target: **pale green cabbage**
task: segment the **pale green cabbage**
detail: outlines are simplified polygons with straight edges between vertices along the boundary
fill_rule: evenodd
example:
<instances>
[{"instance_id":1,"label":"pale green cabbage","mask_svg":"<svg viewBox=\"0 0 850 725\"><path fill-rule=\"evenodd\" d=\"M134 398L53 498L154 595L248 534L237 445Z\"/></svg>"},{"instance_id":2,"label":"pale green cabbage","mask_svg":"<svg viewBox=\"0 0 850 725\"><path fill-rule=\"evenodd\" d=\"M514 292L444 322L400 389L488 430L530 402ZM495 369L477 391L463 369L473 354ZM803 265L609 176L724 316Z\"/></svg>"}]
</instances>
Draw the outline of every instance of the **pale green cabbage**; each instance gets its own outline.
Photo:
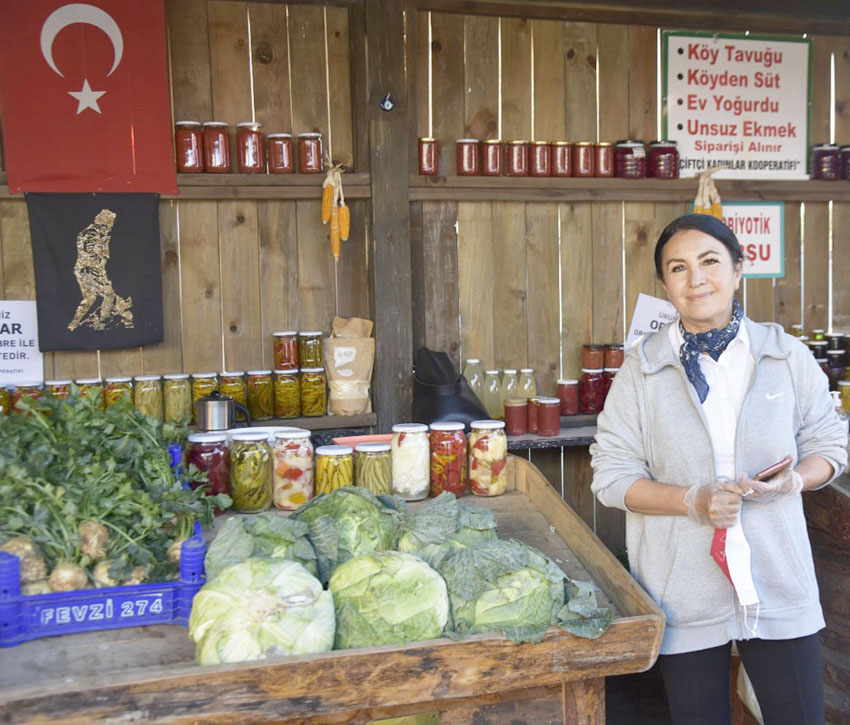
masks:
<instances>
[{"instance_id":1,"label":"pale green cabbage","mask_svg":"<svg viewBox=\"0 0 850 725\"><path fill-rule=\"evenodd\" d=\"M419 553L431 546L446 544L468 545L497 538L495 517L492 511L458 500L453 493L444 491L435 498L422 505L411 519L403 526L397 547L400 552Z\"/></svg>"}]
</instances>

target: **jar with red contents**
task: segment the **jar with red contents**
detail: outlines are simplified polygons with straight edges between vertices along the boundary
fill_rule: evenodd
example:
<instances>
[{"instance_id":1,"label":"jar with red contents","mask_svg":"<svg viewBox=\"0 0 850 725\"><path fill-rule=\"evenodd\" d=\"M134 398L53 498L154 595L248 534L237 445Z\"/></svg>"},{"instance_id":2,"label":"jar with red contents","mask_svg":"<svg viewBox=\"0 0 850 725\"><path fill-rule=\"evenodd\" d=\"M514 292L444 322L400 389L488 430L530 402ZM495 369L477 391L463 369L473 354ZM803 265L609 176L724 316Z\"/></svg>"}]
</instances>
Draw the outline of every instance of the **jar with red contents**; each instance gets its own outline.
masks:
<instances>
[{"instance_id":1,"label":"jar with red contents","mask_svg":"<svg viewBox=\"0 0 850 725\"><path fill-rule=\"evenodd\" d=\"M430 425L430 496L436 496L446 490L460 497L468 492L468 482L467 469L468 465L467 450L467 443L464 424L459 422L436 422Z\"/></svg>"},{"instance_id":2,"label":"jar with red contents","mask_svg":"<svg viewBox=\"0 0 850 725\"><path fill-rule=\"evenodd\" d=\"M567 177L571 176L571 144L566 141L557 141L552 143L551 148L551 171L553 177Z\"/></svg>"},{"instance_id":3,"label":"jar with red contents","mask_svg":"<svg viewBox=\"0 0 850 725\"><path fill-rule=\"evenodd\" d=\"M595 146L593 142L578 142L572 145L572 176L585 178L595 176Z\"/></svg>"},{"instance_id":4,"label":"jar with red contents","mask_svg":"<svg viewBox=\"0 0 850 725\"><path fill-rule=\"evenodd\" d=\"M214 433L196 433L188 436L187 442L186 459L187 469L192 463L200 471L206 473L208 478L208 483L187 481L193 489L203 485L207 486L209 495L224 494L230 494L230 459L226 435ZM216 514L223 513L219 509Z\"/></svg>"},{"instance_id":5,"label":"jar with red contents","mask_svg":"<svg viewBox=\"0 0 850 725\"><path fill-rule=\"evenodd\" d=\"M505 415L505 428L507 435L514 436L525 435L528 431L528 402L526 398L507 398L504 405Z\"/></svg>"},{"instance_id":6,"label":"jar with red contents","mask_svg":"<svg viewBox=\"0 0 850 725\"><path fill-rule=\"evenodd\" d=\"M614 378L619 370L619 367L607 367L603 369L603 384L604 394L603 403L609 391Z\"/></svg>"},{"instance_id":7,"label":"jar with red contents","mask_svg":"<svg viewBox=\"0 0 850 725\"><path fill-rule=\"evenodd\" d=\"M476 139L458 139L456 142L456 171L457 175L478 175L480 171L479 163L480 159L479 141Z\"/></svg>"},{"instance_id":8,"label":"jar with red contents","mask_svg":"<svg viewBox=\"0 0 850 725\"><path fill-rule=\"evenodd\" d=\"M841 178L844 180L850 180L850 146L843 146L840 148Z\"/></svg>"},{"instance_id":9,"label":"jar with red contents","mask_svg":"<svg viewBox=\"0 0 850 725\"><path fill-rule=\"evenodd\" d=\"M212 121L203 123L203 137L204 171L208 173L227 173L231 172L230 147L230 140L227 123L223 122Z\"/></svg>"},{"instance_id":10,"label":"jar with red contents","mask_svg":"<svg viewBox=\"0 0 850 725\"><path fill-rule=\"evenodd\" d=\"M539 397L534 396L529 398L528 397L527 412L527 423L528 433L534 434L538 434L538 407Z\"/></svg>"},{"instance_id":11,"label":"jar with red contents","mask_svg":"<svg viewBox=\"0 0 850 725\"><path fill-rule=\"evenodd\" d=\"M504 152L501 140L495 139L487 139L482 142L481 153L481 174L487 176L502 176L504 169Z\"/></svg>"},{"instance_id":12,"label":"jar with red contents","mask_svg":"<svg viewBox=\"0 0 850 725\"><path fill-rule=\"evenodd\" d=\"M557 392L560 403L560 415L565 416L577 415L579 412L579 381L576 379L562 379L557 381Z\"/></svg>"},{"instance_id":13,"label":"jar with red contents","mask_svg":"<svg viewBox=\"0 0 850 725\"><path fill-rule=\"evenodd\" d=\"M288 133L275 133L267 135L268 171L274 174L283 174L294 173L294 148L292 135Z\"/></svg>"},{"instance_id":14,"label":"jar with red contents","mask_svg":"<svg viewBox=\"0 0 850 725\"><path fill-rule=\"evenodd\" d=\"M605 369L612 368L618 368L622 366L624 358L624 346L620 344L609 344L604 346L604 361L603 366Z\"/></svg>"},{"instance_id":15,"label":"jar with red contents","mask_svg":"<svg viewBox=\"0 0 850 725\"><path fill-rule=\"evenodd\" d=\"M603 368L588 369L583 368L579 386L580 408L581 412L587 414L593 414L601 412L604 404L605 388L604 390Z\"/></svg>"},{"instance_id":16,"label":"jar with red contents","mask_svg":"<svg viewBox=\"0 0 850 725\"><path fill-rule=\"evenodd\" d=\"M649 155L647 169L647 176L662 179L675 179L679 178L679 156L676 141L652 141L650 145Z\"/></svg>"},{"instance_id":17,"label":"jar with red contents","mask_svg":"<svg viewBox=\"0 0 850 725\"><path fill-rule=\"evenodd\" d=\"M536 141L531 144L529 176L546 177L551 176L551 143L544 141Z\"/></svg>"},{"instance_id":18,"label":"jar with red contents","mask_svg":"<svg viewBox=\"0 0 850 725\"><path fill-rule=\"evenodd\" d=\"M605 346L597 344L585 344L582 348L582 369L602 369L604 366L604 360Z\"/></svg>"},{"instance_id":19,"label":"jar with red contents","mask_svg":"<svg viewBox=\"0 0 850 725\"><path fill-rule=\"evenodd\" d=\"M436 138L428 137L418 138L418 166L420 175L437 175L438 171L438 147Z\"/></svg>"},{"instance_id":20,"label":"jar with red contents","mask_svg":"<svg viewBox=\"0 0 850 725\"><path fill-rule=\"evenodd\" d=\"M538 423L538 435L549 437L557 437L560 431L560 399L552 397L542 397L538 399L538 409L537 413Z\"/></svg>"},{"instance_id":21,"label":"jar with red contents","mask_svg":"<svg viewBox=\"0 0 850 725\"><path fill-rule=\"evenodd\" d=\"M810 172L813 179L834 181L841 179L841 158L839 146L832 144L817 144L812 147L810 159Z\"/></svg>"},{"instance_id":22,"label":"jar with red contents","mask_svg":"<svg viewBox=\"0 0 850 725\"><path fill-rule=\"evenodd\" d=\"M506 174L510 177L517 177L528 176L529 170L529 152L528 141L524 140L513 140L507 142L506 151Z\"/></svg>"},{"instance_id":23,"label":"jar with red contents","mask_svg":"<svg viewBox=\"0 0 850 725\"><path fill-rule=\"evenodd\" d=\"M181 173L201 173L204 169L203 145L201 125L199 121L184 121L175 121L175 143L177 171Z\"/></svg>"},{"instance_id":24,"label":"jar with red contents","mask_svg":"<svg viewBox=\"0 0 850 725\"><path fill-rule=\"evenodd\" d=\"M264 139L260 124L253 122L239 122L237 126L237 167L240 173L264 173L266 164Z\"/></svg>"},{"instance_id":25,"label":"jar with red contents","mask_svg":"<svg viewBox=\"0 0 850 725\"><path fill-rule=\"evenodd\" d=\"M41 398L43 394L41 384L33 382L31 383L27 382L21 384L14 388L11 397L11 407L12 411L16 411L16 405L21 399L28 398L35 401Z\"/></svg>"},{"instance_id":26,"label":"jar with red contents","mask_svg":"<svg viewBox=\"0 0 850 725\"><path fill-rule=\"evenodd\" d=\"M644 142L635 140L624 140L616 142L614 153L614 175L619 178L637 179L647 177L647 160Z\"/></svg>"},{"instance_id":27,"label":"jar with red contents","mask_svg":"<svg viewBox=\"0 0 850 725\"><path fill-rule=\"evenodd\" d=\"M299 172L303 174L314 173L321 173L323 169L322 146L322 138L320 133L314 132L298 134L297 138L298 150L298 160Z\"/></svg>"},{"instance_id":28,"label":"jar with red contents","mask_svg":"<svg viewBox=\"0 0 850 725\"><path fill-rule=\"evenodd\" d=\"M274 354L275 370L281 370L286 371L298 369L299 365L298 334L296 331L279 331L273 333L273 350Z\"/></svg>"},{"instance_id":29,"label":"jar with red contents","mask_svg":"<svg viewBox=\"0 0 850 725\"><path fill-rule=\"evenodd\" d=\"M597 142L594 147L595 169L595 177L614 177L614 145L610 142Z\"/></svg>"}]
</instances>

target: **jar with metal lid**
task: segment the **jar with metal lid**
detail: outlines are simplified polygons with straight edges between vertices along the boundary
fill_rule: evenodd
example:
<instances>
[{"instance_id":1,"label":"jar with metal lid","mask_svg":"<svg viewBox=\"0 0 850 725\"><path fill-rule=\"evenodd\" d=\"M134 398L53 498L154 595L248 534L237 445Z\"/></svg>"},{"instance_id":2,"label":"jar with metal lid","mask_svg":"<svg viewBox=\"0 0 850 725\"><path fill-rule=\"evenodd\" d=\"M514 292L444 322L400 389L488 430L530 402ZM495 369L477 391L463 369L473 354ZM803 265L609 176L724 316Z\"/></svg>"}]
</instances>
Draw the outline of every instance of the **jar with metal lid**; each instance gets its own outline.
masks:
<instances>
[{"instance_id":1,"label":"jar with metal lid","mask_svg":"<svg viewBox=\"0 0 850 725\"><path fill-rule=\"evenodd\" d=\"M248 386L245 379L245 375L244 371L229 371L220 373L219 380L219 391L222 395L232 397L236 403L247 407L248 403Z\"/></svg>"},{"instance_id":2,"label":"jar with metal lid","mask_svg":"<svg viewBox=\"0 0 850 725\"><path fill-rule=\"evenodd\" d=\"M191 384L188 373L171 373L163 375L163 413L165 422L173 424L186 425L192 420L192 407Z\"/></svg>"},{"instance_id":3,"label":"jar with metal lid","mask_svg":"<svg viewBox=\"0 0 850 725\"><path fill-rule=\"evenodd\" d=\"M37 400L42 397L43 393L41 384L33 382L26 382L14 387L11 397L11 410L16 410L17 403L24 398L33 400Z\"/></svg>"},{"instance_id":4,"label":"jar with metal lid","mask_svg":"<svg viewBox=\"0 0 850 725\"><path fill-rule=\"evenodd\" d=\"M314 451L309 431L301 429L276 431L273 453L273 499L275 507L282 510L294 510L314 497L314 466L313 455Z\"/></svg>"},{"instance_id":5,"label":"jar with metal lid","mask_svg":"<svg viewBox=\"0 0 850 725\"><path fill-rule=\"evenodd\" d=\"M480 145L478 139L467 139L456 139L456 171L457 175L478 175L480 171Z\"/></svg>"},{"instance_id":6,"label":"jar with metal lid","mask_svg":"<svg viewBox=\"0 0 850 725\"><path fill-rule=\"evenodd\" d=\"M529 398L528 397L527 422L528 433L534 434L538 434L538 406L539 396L533 396Z\"/></svg>"},{"instance_id":7,"label":"jar with metal lid","mask_svg":"<svg viewBox=\"0 0 850 725\"><path fill-rule=\"evenodd\" d=\"M203 137L204 171L208 173L227 173L231 171L229 126L224 122L211 121L203 123Z\"/></svg>"},{"instance_id":8,"label":"jar with metal lid","mask_svg":"<svg viewBox=\"0 0 850 725\"><path fill-rule=\"evenodd\" d=\"M551 148L551 164L552 176L557 177L571 177L571 144L566 141L557 141L552 143Z\"/></svg>"},{"instance_id":9,"label":"jar with metal lid","mask_svg":"<svg viewBox=\"0 0 850 725\"><path fill-rule=\"evenodd\" d=\"M596 176L596 171L595 167L596 159L595 146L593 142L583 142L573 143L572 150L572 176L586 178Z\"/></svg>"},{"instance_id":10,"label":"jar with metal lid","mask_svg":"<svg viewBox=\"0 0 850 725\"><path fill-rule=\"evenodd\" d=\"M595 414L601 412L604 404L604 392L603 369L599 368L589 369L583 368L579 385L580 409L582 413L591 414Z\"/></svg>"},{"instance_id":11,"label":"jar with metal lid","mask_svg":"<svg viewBox=\"0 0 850 725\"><path fill-rule=\"evenodd\" d=\"M260 123L252 122L239 122L237 126L236 142L237 146L237 166L240 173L264 173L266 164L264 141Z\"/></svg>"},{"instance_id":12,"label":"jar with metal lid","mask_svg":"<svg viewBox=\"0 0 850 725\"><path fill-rule=\"evenodd\" d=\"M204 483L200 481L188 481L189 485L194 488L205 485L210 495L223 494L230 495L230 452L227 445L227 435L218 433L194 433L187 436L186 457L187 470L190 465L194 465L198 470L207 474L208 481Z\"/></svg>"},{"instance_id":13,"label":"jar with metal lid","mask_svg":"<svg viewBox=\"0 0 850 725\"><path fill-rule=\"evenodd\" d=\"M501 384L498 370L486 370L480 397L481 402L488 414L493 418L500 418L502 415Z\"/></svg>"},{"instance_id":14,"label":"jar with metal lid","mask_svg":"<svg viewBox=\"0 0 850 725\"><path fill-rule=\"evenodd\" d=\"M634 179L647 177L647 162L645 145L642 141L634 140L624 140L616 142L614 153L614 175L619 178L627 178Z\"/></svg>"},{"instance_id":15,"label":"jar with metal lid","mask_svg":"<svg viewBox=\"0 0 850 725\"><path fill-rule=\"evenodd\" d=\"M363 443L356 446L355 453L356 486L366 489L377 495L389 495L392 491L392 482L391 445L387 443Z\"/></svg>"},{"instance_id":16,"label":"jar with metal lid","mask_svg":"<svg viewBox=\"0 0 850 725\"><path fill-rule=\"evenodd\" d=\"M579 381L576 379L562 379L557 381L557 392L560 403L560 415L565 416L577 415L579 412Z\"/></svg>"},{"instance_id":17,"label":"jar with metal lid","mask_svg":"<svg viewBox=\"0 0 850 725\"><path fill-rule=\"evenodd\" d=\"M321 133L311 132L298 134L297 138L298 150L298 158L299 172L304 174L311 173L319 173L323 172L322 141Z\"/></svg>"},{"instance_id":18,"label":"jar with metal lid","mask_svg":"<svg viewBox=\"0 0 850 725\"><path fill-rule=\"evenodd\" d=\"M391 443L392 465L392 492L407 500L418 500L427 497L430 484L430 468L429 464L430 450L427 425L415 423L403 423L392 426L393 437Z\"/></svg>"},{"instance_id":19,"label":"jar with metal lid","mask_svg":"<svg viewBox=\"0 0 850 725\"><path fill-rule=\"evenodd\" d=\"M288 174L294 172L294 148L292 135L288 133L273 133L266 136L268 160L268 169L269 173L278 174Z\"/></svg>"},{"instance_id":20,"label":"jar with metal lid","mask_svg":"<svg viewBox=\"0 0 850 725\"><path fill-rule=\"evenodd\" d=\"M256 370L248 372L247 389L248 409L254 421L272 419L274 412L274 385L271 370Z\"/></svg>"},{"instance_id":21,"label":"jar with metal lid","mask_svg":"<svg viewBox=\"0 0 850 725\"><path fill-rule=\"evenodd\" d=\"M464 423L449 421L438 421L430 425L430 496L436 496L446 490L460 497L468 492L467 468L468 464L467 442Z\"/></svg>"},{"instance_id":22,"label":"jar with metal lid","mask_svg":"<svg viewBox=\"0 0 850 725\"><path fill-rule=\"evenodd\" d=\"M603 405L612 383L620 367L605 367L603 370Z\"/></svg>"},{"instance_id":23,"label":"jar with metal lid","mask_svg":"<svg viewBox=\"0 0 850 725\"><path fill-rule=\"evenodd\" d=\"M841 333L828 333L824 336L828 343L828 349L833 350L845 350L845 336Z\"/></svg>"},{"instance_id":24,"label":"jar with metal lid","mask_svg":"<svg viewBox=\"0 0 850 725\"><path fill-rule=\"evenodd\" d=\"M128 376L120 376L116 377L109 377L105 378L104 394L105 398L105 404L107 407L122 399L126 399L132 402L133 398L133 389L132 378Z\"/></svg>"},{"instance_id":25,"label":"jar with metal lid","mask_svg":"<svg viewBox=\"0 0 850 725\"><path fill-rule=\"evenodd\" d=\"M6 416L10 415L11 409L11 395L8 389L4 386L0 388L0 412Z\"/></svg>"},{"instance_id":26,"label":"jar with metal lid","mask_svg":"<svg viewBox=\"0 0 850 725\"><path fill-rule=\"evenodd\" d=\"M557 437L560 431L560 399L555 397L539 397L537 401L538 405L537 411L538 425L537 434L542 436L551 437Z\"/></svg>"},{"instance_id":27,"label":"jar with metal lid","mask_svg":"<svg viewBox=\"0 0 850 725\"><path fill-rule=\"evenodd\" d=\"M135 377L133 397L134 407L142 414L160 421L163 421L163 397L161 377L157 375L144 375Z\"/></svg>"},{"instance_id":28,"label":"jar with metal lid","mask_svg":"<svg viewBox=\"0 0 850 725\"><path fill-rule=\"evenodd\" d=\"M44 383L44 389L46 394L51 397L57 399L67 399L70 395L70 389L72 382L70 379L64 380L46 380Z\"/></svg>"},{"instance_id":29,"label":"jar with metal lid","mask_svg":"<svg viewBox=\"0 0 850 725\"><path fill-rule=\"evenodd\" d=\"M354 465L351 447L340 445L319 446L315 451L315 491L317 495L330 493L342 487L354 485Z\"/></svg>"},{"instance_id":30,"label":"jar with metal lid","mask_svg":"<svg viewBox=\"0 0 850 725\"><path fill-rule=\"evenodd\" d=\"M273 343L274 365L276 370L297 370L299 366L298 333L295 331L279 331L273 333Z\"/></svg>"},{"instance_id":31,"label":"jar with metal lid","mask_svg":"<svg viewBox=\"0 0 850 725\"><path fill-rule=\"evenodd\" d=\"M183 173L201 173L204 169L203 145L201 125L199 121L180 120L175 122L175 146L177 171Z\"/></svg>"},{"instance_id":32,"label":"jar with metal lid","mask_svg":"<svg viewBox=\"0 0 850 725\"><path fill-rule=\"evenodd\" d=\"M834 349L827 347L826 354L827 358L830 362L830 367L846 366L846 353L844 349ZM829 340L828 345L829 347Z\"/></svg>"},{"instance_id":33,"label":"jar with metal lid","mask_svg":"<svg viewBox=\"0 0 850 725\"><path fill-rule=\"evenodd\" d=\"M546 141L534 141L531 145L530 154L529 175L536 177L546 177L551 176L551 144Z\"/></svg>"},{"instance_id":34,"label":"jar with metal lid","mask_svg":"<svg viewBox=\"0 0 850 725\"><path fill-rule=\"evenodd\" d=\"M208 396L218 389L218 383L217 374L212 372L205 372L203 373L196 373L192 374L191 393L192 403L204 397Z\"/></svg>"},{"instance_id":35,"label":"jar with metal lid","mask_svg":"<svg viewBox=\"0 0 850 725\"><path fill-rule=\"evenodd\" d=\"M75 380L79 390L80 398L89 397L99 399L101 407L104 407L103 382L100 378L84 378Z\"/></svg>"},{"instance_id":36,"label":"jar with metal lid","mask_svg":"<svg viewBox=\"0 0 850 725\"><path fill-rule=\"evenodd\" d=\"M520 369L520 375L518 387L519 396L527 399L537 394L536 382L534 376L534 371L530 368Z\"/></svg>"},{"instance_id":37,"label":"jar with metal lid","mask_svg":"<svg viewBox=\"0 0 850 725\"><path fill-rule=\"evenodd\" d=\"M624 346L621 344L612 343L604 346L604 368L618 368L622 366L624 358Z\"/></svg>"},{"instance_id":38,"label":"jar with metal lid","mask_svg":"<svg viewBox=\"0 0 850 725\"><path fill-rule=\"evenodd\" d=\"M293 370L274 370L274 418L295 418L301 416L301 389L297 369Z\"/></svg>"},{"instance_id":39,"label":"jar with metal lid","mask_svg":"<svg viewBox=\"0 0 850 725\"><path fill-rule=\"evenodd\" d=\"M595 177L614 177L614 145L610 142L597 142L594 147Z\"/></svg>"},{"instance_id":40,"label":"jar with metal lid","mask_svg":"<svg viewBox=\"0 0 850 725\"><path fill-rule=\"evenodd\" d=\"M319 367L301 368L301 414L306 417L316 417L325 415L327 410L327 384L324 367Z\"/></svg>"},{"instance_id":41,"label":"jar with metal lid","mask_svg":"<svg viewBox=\"0 0 850 725\"><path fill-rule=\"evenodd\" d=\"M601 370L604 366L604 355L605 349L603 345L595 344L584 344L582 350L582 368L597 369Z\"/></svg>"},{"instance_id":42,"label":"jar with metal lid","mask_svg":"<svg viewBox=\"0 0 850 725\"><path fill-rule=\"evenodd\" d=\"M813 329L811 338L813 341L820 342L824 341L825 333L824 329L817 328L819 329Z\"/></svg>"},{"instance_id":43,"label":"jar with metal lid","mask_svg":"<svg viewBox=\"0 0 850 725\"><path fill-rule=\"evenodd\" d=\"M438 175L438 144L436 138L426 137L418 138L418 163L420 175Z\"/></svg>"},{"instance_id":44,"label":"jar with metal lid","mask_svg":"<svg viewBox=\"0 0 850 725\"><path fill-rule=\"evenodd\" d=\"M841 158L839 146L832 144L818 144L812 146L810 158L810 172L813 179L834 181L841 179Z\"/></svg>"},{"instance_id":45,"label":"jar with metal lid","mask_svg":"<svg viewBox=\"0 0 850 725\"><path fill-rule=\"evenodd\" d=\"M320 367L324 365L322 346L323 331L298 332L298 351L300 366L304 368Z\"/></svg>"},{"instance_id":46,"label":"jar with metal lid","mask_svg":"<svg viewBox=\"0 0 850 725\"><path fill-rule=\"evenodd\" d=\"M839 151L840 157L841 179L846 180L850 180L850 146L842 146Z\"/></svg>"},{"instance_id":47,"label":"jar with metal lid","mask_svg":"<svg viewBox=\"0 0 850 725\"><path fill-rule=\"evenodd\" d=\"M679 155L676 141L652 141L650 145L647 169L647 176L662 179L679 179Z\"/></svg>"},{"instance_id":48,"label":"jar with metal lid","mask_svg":"<svg viewBox=\"0 0 850 725\"><path fill-rule=\"evenodd\" d=\"M517 177L528 176L529 172L529 146L527 140L512 140L507 142L505 151L506 155L506 174L510 177Z\"/></svg>"},{"instance_id":49,"label":"jar with metal lid","mask_svg":"<svg viewBox=\"0 0 850 725\"><path fill-rule=\"evenodd\" d=\"M505 492L507 484L507 438L504 431L505 423L501 421L489 420L472 421L468 442L470 460L469 477L472 494L483 496L496 496Z\"/></svg>"},{"instance_id":50,"label":"jar with metal lid","mask_svg":"<svg viewBox=\"0 0 850 725\"><path fill-rule=\"evenodd\" d=\"M790 327L790 334L800 339L803 335L803 324L792 324Z\"/></svg>"},{"instance_id":51,"label":"jar with metal lid","mask_svg":"<svg viewBox=\"0 0 850 725\"><path fill-rule=\"evenodd\" d=\"M525 435L528 431L528 398L519 397L506 399L504 404L505 418L505 430L507 435L512 436L516 436Z\"/></svg>"},{"instance_id":52,"label":"jar with metal lid","mask_svg":"<svg viewBox=\"0 0 850 725\"><path fill-rule=\"evenodd\" d=\"M266 510L272 505L272 477L271 456L266 432L240 432L233 435L230 450L231 465L230 476L231 496L233 500L233 510L243 513L254 513Z\"/></svg>"},{"instance_id":53,"label":"jar with metal lid","mask_svg":"<svg viewBox=\"0 0 850 725\"><path fill-rule=\"evenodd\" d=\"M482 142L481 155L481 174L487 176L501 176L504 171L504 153L502 141L497 139L487 139Z\"/></svg>"}]
</instances>

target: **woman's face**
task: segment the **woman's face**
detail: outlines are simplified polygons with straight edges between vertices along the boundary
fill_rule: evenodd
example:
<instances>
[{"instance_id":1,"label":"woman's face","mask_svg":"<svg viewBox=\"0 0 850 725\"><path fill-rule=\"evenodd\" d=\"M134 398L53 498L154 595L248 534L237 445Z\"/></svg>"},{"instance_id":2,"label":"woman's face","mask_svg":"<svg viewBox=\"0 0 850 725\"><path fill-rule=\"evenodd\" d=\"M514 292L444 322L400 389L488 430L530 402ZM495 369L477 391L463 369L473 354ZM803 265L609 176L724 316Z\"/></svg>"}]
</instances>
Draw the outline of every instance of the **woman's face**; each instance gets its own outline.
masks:
<instances>
[{"instance_id":1,"label":"woman's face","mask_svg":"<svg viewBox=\"0 0 850 725\"><path fill-rule=\"evenodd\" d=\"M676 306L686 331L698 333L724 327L731 318L734 293L739 287L742 276L742 263L734 264L729 252L722 242L699 230L685 230L675 234L665 245L662 251L662 284L670 300Z\"/></svg>"}]
</instances>

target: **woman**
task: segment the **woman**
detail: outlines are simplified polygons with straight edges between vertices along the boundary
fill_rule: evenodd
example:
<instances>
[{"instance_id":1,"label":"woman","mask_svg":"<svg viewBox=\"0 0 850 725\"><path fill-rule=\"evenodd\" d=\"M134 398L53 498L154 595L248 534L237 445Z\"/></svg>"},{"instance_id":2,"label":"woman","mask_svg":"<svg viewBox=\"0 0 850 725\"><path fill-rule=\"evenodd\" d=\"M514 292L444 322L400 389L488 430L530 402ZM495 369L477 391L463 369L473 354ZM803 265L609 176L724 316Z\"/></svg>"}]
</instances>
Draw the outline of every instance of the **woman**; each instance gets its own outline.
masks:
<instances>
[{"instance_id":1,"label":"woman","mask_svg":"<svg viewBox=\"0 0 850 725\"><path fill-rule=\"evenodd\" d=\"M595 443L591 446L594 493L603 504L627 511L626 539L631 572L665 612L667 621L659 660L674 723L729 723L729 672L731 644L735 641L767 723L824 723L823 688L817 632L824 626L800 493L823 486L841 473L847 463L846 437L828 394L828 381L805 346L772 323L756 323L743 316L734 295L742 279L742 251L733 232L713 216L694 214L675 219L662 233L654 250L657 276L680 316L679 320L642 339L629 350L599 417ZM764 481L753 480L753 475L790 454L794 465ZM726 529L728 560L710 554L718 529Z\"/></svg>"}]
</instances>

